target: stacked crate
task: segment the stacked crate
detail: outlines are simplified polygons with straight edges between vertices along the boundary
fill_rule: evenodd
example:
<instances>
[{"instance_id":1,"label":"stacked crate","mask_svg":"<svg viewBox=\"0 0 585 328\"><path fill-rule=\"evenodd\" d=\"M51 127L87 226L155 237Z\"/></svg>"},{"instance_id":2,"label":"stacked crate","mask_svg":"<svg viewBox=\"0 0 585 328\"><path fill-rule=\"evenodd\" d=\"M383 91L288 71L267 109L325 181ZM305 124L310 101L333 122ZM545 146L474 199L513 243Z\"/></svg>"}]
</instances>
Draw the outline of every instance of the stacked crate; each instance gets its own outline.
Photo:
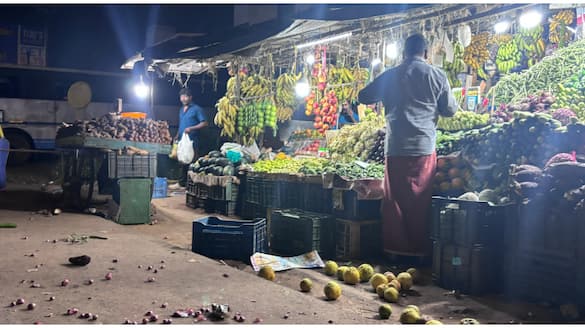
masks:
<instances>
[{"instance_id":1,"label":"stacked crate","mask_svg":"<svg viewBox=\"0 0 585 328\"><path fill-rule=\"evenodd\" d=\"M459 291L465 294L474 295L481 295L491 291L497 293L503 290L503 268L506 245L504 236L505 234L506 220L514 213L515 205L499 206L493 206L486 202L469 201L439 197L433 197L431 215L431 238L433 242L433 279L437 285L446 289Z\"/></svg>"}]
</instances>

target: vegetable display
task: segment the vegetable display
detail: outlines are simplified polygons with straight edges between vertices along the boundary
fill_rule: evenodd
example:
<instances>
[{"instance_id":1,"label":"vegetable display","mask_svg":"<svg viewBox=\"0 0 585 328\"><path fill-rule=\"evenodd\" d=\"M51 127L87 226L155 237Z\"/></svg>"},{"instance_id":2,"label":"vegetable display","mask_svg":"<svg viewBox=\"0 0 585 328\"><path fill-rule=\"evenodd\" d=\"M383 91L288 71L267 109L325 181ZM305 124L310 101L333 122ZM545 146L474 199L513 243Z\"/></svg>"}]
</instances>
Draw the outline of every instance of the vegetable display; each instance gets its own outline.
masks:
<instances>
[{"instance_id":1,"label":"vegetable display","mask_svg":"<svg viewBox=\"0 0 585 328\"><path fill-rule=\"evenodd\" d=\"M329 145L329 150L333 160L352 161L356 159L366 160L378 136L378 130L385 126L385 122L384 117L371 113L357 124L351 125L347 125L341 128L338 133L334 136Z\"/></svg>"},{"instance_id":2,"label":"vegetable display","mask_svg":"<svg viewBox=\"0 0 585 328\"><path fill-rule=\"evenodd\" d=\"M497 104L506 103L514 103L531 94L536 94L543 90L551 91L556 94L559 84L564 82L572 77L575 71L580 71L585 69L585 40L578 40L566 47L558 50L553 54L544 58L525 72L509 74L501 78L499 82L494 86L490 92L495 92L495 99Z\"/></svg>"},{"instance_id":3,"label":"vegetable display","mask_svg":"<svg viewBox=\"0 0 585 328\"><path fill-rule=\"evenodd\" d=\"M468 111L458 110L454 116L450 118L440 117L438 123L438 129L446 131L456 131L465 130L482 127L488 125L489 121L489 114L478 114L474 112Z\"/></svg>"}]
</instances>

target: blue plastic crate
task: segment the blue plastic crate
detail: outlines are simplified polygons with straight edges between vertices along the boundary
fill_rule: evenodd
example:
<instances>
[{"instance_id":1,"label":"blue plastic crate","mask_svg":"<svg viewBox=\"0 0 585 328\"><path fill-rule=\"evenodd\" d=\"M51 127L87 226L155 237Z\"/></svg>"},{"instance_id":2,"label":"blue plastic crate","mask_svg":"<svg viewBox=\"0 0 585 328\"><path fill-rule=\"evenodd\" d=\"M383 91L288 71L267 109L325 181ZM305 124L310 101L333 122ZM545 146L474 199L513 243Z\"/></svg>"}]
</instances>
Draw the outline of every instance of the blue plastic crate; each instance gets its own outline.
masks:
<instances>
[{"instance_id":1,"label":"blue plastic crate","mask_svg":"<svg viewBox=\"0 0 585 328\"><path fill-rule=\"evenodd\" d=\"M267 234L266 219L257 219L253 221L244 221L223 220L216 217L207 217L193 221L192 230L192 251L211 258L217 259L238 260L250 263L250 256L257 252L267 252Z\"/></svg>"},{"instance_id":2,"label":"blue plastic crate","mask_svg":"<svg viewBox=\"0 0 585 328\"><path fill-rule=\"evenodd\" d=\"M168 187L167 178L155 177L154 180L153 189L153 193L152 197L153 199L162 198L166 198L167 196L167 189Z\"/></svg>"},{"instance_id":3,"label":"blue plastic crate","mask_svg":"<svg viewBox=\"0 0 585 328\"><path fill-rule=\"evenodd\" d=\"M9 144L8 140L4 138L0 138L0 189L3 189L6 185L6 165L8 157L9 151Z\"/></svg>"}]
</instances>

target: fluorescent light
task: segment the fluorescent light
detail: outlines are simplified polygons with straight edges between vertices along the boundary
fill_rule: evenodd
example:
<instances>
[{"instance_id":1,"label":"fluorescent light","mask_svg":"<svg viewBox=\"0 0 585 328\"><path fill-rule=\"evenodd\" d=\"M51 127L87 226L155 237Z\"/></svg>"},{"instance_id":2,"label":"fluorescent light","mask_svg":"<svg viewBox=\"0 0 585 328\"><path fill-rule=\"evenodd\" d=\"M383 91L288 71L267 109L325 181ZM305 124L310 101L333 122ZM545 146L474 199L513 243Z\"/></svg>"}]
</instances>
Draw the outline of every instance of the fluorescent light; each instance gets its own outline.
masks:
<instances>
[{"instance_id":1,"label":"fluorescent light","mask_svg":"<svg viewBox=\"0 0 585 328\"><path fill-rule=\"evenodd\" d=\"M376 58L372 60L371 66L374 67L375 67L382 63L381 59L377 58Z\"/></svg>"},{"instance_id":2,"label":"fluorescent light","mask_svg":"<svg viewBox=\"0 0 585 328\"><path fill-rule=\"evenodd\" d=\"M541 23L542 19L542 14L535 10L531 10L533 11L528 11L524 13L520 16L519 21L520 26L526 29L530 29L535 27L539 25Z\"/></svg>"},{"instance_id":3,"label":"fluorescent light","mask_svg":"<svg viewBox=\"0 0 585 328\"><path fill-rule=\"evenodd\" d=\"M350 32L342 34L335 36L329 37L299 45L296 46L297 49L300 49L310 47L321 44L323 44L342 39L346 38L351 36L353 34Z\"/></svg>"},{"instance_id":4,"label":"fluorescent light","mask_svg":"<svg viewBox=\"0 0 585 328\"><path fill-rule=\"evenodd\" d=\"M313 65L315 61L315 56L313 54L309 54L306 58L306 63L310 64L308 65Z\"/></svg>"},{"instance_id":5,"label":"fluorescent light","mask_svg":"<svg viewBox=\"0 0 585 328\"><path fill-rule=\"evenodd\" d=\"M508 21L500 21L494 25L494 29L495 33L500 34L507 32L510 27L510 22Z\"/></svg>"},{"instance_id":6,"label":"fluorescent light","mask_svg":"<svg viewBox=\"0 0 585 328\"><path fill-rule=\"evenodd\" d=\"M295 92L297 96L297 97L302 98L307 97L310 93L310 86L307 80L308 79L303 79L296 84L295 88Z\"/></svg>"},{"instance_id":7,"label":"fluorescent light","mask_svg":"<svg viewBox=\"0 0 585 328\"><path fill-rule=\"evenodd\" d=\"M387 57L391 59L395 59L398 58L399 54L398 44L396 42L392 42L386 46L386 53Z\"/></svg>"},{"instance_id":8,"label":"fluorescent light","mask_svg":"<svg viewBox=\"0 0 585 328\"><path fill-rule=\"evenodd\" d=\"M140 76L140 82L135 85L134 88L135 95L139 98L144 99L148 97L149 95L150 88L143 82L142 76Z\"/></svg>"}]
</instances>

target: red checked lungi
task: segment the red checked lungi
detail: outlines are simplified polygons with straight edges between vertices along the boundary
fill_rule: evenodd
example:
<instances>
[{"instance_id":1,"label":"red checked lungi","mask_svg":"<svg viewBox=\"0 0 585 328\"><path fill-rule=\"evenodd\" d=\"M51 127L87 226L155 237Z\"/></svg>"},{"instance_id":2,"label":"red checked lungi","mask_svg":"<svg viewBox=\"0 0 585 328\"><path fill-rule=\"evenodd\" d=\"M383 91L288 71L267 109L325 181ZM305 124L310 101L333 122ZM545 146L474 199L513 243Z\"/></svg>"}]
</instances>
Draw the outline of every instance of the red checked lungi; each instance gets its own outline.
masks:
<instances>
[{"instance_id":1,"label":"red checked lungi","mask_svg":"<svg viewBox=\"0 0 585 328\"><path fill-rule=\"evenodd\" d=\"M403 156L392 156L386 158L384 186L384 198L382 202L382 215L383 247L385 252L392 255L415 256L430 256L431 244L429 238L428 215L431 207L433 184L436 168L436 153L431 155L411 157Z\"/></svg>"}]
</instances>

